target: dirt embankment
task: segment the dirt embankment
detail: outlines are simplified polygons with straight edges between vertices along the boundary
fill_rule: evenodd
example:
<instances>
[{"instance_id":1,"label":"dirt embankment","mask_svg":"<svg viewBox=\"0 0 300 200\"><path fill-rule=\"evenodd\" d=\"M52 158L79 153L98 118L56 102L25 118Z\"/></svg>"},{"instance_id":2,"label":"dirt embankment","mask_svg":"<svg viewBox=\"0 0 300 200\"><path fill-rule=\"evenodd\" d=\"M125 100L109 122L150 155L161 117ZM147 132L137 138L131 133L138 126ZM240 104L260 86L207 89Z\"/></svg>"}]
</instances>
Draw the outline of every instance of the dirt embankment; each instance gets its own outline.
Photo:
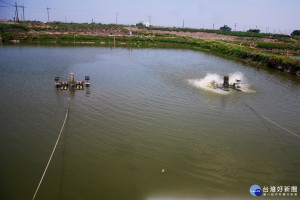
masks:
<instances>
[{"instance_id":1,"label":"dirt embankment","mask_svg":"<svg viewBox=\"0 0 300 200\"><path fill-rule=\"evenodd\" d=\"M248 37L243 37L243 38L235 36L225 35L213 33L201 32L191 32L185 31L187 32L179 31L169 31L153 30L141 29L134 27L124 27L129 31L147 31L155 33L166 34L166 33L180 36L187 37L191 37L199 39L221 40L232 41L250 40L252 38ZM256 38L257 41L268 42L276 42L276 40L275 39L261 38Z\"/></svg>"}]
</instances>

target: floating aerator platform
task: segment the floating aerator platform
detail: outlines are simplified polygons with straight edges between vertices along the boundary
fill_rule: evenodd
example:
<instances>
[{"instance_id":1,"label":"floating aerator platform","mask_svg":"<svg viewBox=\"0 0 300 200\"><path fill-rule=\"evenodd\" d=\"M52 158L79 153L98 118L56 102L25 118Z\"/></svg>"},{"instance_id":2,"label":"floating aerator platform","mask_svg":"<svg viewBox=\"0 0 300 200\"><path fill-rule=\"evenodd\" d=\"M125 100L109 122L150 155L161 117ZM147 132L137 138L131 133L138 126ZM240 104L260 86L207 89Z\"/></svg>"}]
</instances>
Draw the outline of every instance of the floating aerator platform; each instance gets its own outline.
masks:
<instances>
[{"instance_id":1,"label":"floating aerator platform","mask_svg":"<svg viewBox=\"0 0 300 200\"><path fill-rule=\"evenodd\" d=\"M55 86L58 90L60 88L62 90L67 90L69 87L70 85L70 88L73 88L77 90L83 90L85 85L85 87L90 87L90 83L89 82L90 78L89 76L85 76L85 81L75 81L73 72L72 74L71 72L70 76L70 80L69 82L65 81L61 81L60 82L59 77L55 77Z\"/></svg>"},{"instance_id":2,"label":"floating aerator platform","mask_svg":"<svg viewBox=\"0 0 300 200\"><path fill-rule=\"evenodd\" d=\"M241 91L241 85L240 87L241 81L242 80L237 80L236 78L235 82L231 85L229 83L229 76L224 76L224 78L223 85L218 84L216 81L213 81L209 84L211 85L213 89L220 89L225 91L229 91L229 89L232 89L236 91Z\"/></svg>"}]
</instances>

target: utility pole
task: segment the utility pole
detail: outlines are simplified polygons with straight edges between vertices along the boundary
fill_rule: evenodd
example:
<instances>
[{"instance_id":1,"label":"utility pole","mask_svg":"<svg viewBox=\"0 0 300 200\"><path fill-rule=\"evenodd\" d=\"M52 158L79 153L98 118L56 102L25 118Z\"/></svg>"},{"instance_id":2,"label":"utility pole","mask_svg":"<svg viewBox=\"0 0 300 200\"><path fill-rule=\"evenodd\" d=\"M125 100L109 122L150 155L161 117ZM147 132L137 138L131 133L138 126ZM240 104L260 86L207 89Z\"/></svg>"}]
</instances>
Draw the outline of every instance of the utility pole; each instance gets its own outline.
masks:
<instances>
[{"instance_id":1,"label":"utility pole","mask_svg":"<svg viewBox=\"0 0 300 200\"><path fill-rule=\"evenodd\" d=\"M49 9L51 8L47 7L48 19L48 25L49 23Z\"/></svg>"},{"instance_id":2,"label":"utility pole","mask_svg":"<svg viewBox=\"0 0 300 200\"><path fill-rule=\"evenodd\" d=\"M237 23L234 24L235 28L235 32L236 31L236 27Z\"/></svg>"},{"instance_id":3,"label":"utility pole","mask_svg":"<svg viewBox=\"0 0 300 200\"><path fill-rule=\"evenodd\" d=\"M214 29L215 24L213 22L213 31Z\"/></svg>"},{"instance_id":4,"label":"utility pole","mask_svg":"<svg viewBox=\"0 0 300 200\"><path fill-rule=\"evenodd\" d=\"M151 26L151 16L147 16L149 17L149 22Z\"/></svg>"},{"instance_id":5,"label":"utility pole","mask_svg":"<svg viewBox=\"0 0 300 200\"><path fill-rule=\"evenodd\" d=\"M19 21L18 10L17 2L15 2L16 12L15 10L16 21L20 22Z\"/></svg>"},{"instance_id":6,"label":"utility pole","mask_svg":"<svg viewBox=\"0 0 300 200\"><path fill-rule=\"evenodd\" d=\"M184 27L184 19L183 21L183 29Z\"/></svg>"},{"instance_id":7,"label":"utility pole","mask_svg":"<svg viewBox=\"0 0 300 200\"><path fill-rule=\"evenodd\" d=\"M25 16L24 9L24 5L22 6L23 10L23 22L25 22Z\"/></svg>"},{"instance_id":8,"label":"utility pole","mask_svg":"<svg viewBox=\"0 0 300 200\"><path fill-rule=\"evenodd\" d=\"M118 25L118 13L116 13L116 25Z\"/></svg>"}]
</instances>

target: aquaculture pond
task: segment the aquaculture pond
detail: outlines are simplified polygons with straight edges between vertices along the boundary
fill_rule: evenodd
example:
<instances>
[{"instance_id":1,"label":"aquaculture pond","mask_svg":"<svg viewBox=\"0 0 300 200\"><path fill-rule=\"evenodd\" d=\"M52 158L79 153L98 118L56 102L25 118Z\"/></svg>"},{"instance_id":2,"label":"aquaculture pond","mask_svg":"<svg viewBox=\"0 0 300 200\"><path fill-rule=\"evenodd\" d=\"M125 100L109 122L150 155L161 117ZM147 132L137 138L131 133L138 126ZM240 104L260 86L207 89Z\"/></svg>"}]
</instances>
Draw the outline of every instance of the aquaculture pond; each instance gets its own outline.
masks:
<instances>
[{"instance_id":1,"label":"aquaculture pond","mask_svg":"<svg viewBox=\"0 0 300 200\"><path fill-rule=\"evenodd\" d=\"M35 199L71 199L75 200L88 199L201 199L205 198L220 199L251 199L250 187L255 184L270 188L281 186L300 186L300 81L299 77L270 70L261 70L198 51L171 49L141 49L81 47L5 46L0 46L0 187L0 199L32 199L56 141L64 120L70 97L70 112L54 155ZM57 75L61 81L69 81L70 73L74 73L76 81L84 80L86 75L90 76L90 87L83 90L62 90L54 88L54 79ZM211 88L212 81L222 86L223 75L228 75L230 84L240 79L241 91L216 89Z\"/></svg>"}]
</instances>

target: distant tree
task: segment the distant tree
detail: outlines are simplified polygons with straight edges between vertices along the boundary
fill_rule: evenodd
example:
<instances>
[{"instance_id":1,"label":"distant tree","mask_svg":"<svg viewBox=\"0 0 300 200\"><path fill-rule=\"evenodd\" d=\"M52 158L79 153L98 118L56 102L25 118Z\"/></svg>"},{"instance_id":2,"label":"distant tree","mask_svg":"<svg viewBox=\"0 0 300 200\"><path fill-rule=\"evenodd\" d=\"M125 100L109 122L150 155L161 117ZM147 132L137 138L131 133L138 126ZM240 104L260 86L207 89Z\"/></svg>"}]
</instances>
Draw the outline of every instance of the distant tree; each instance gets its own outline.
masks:
<instances>
[{"instance_id":1,"label":"distant tree","mask_svg":"<svg viewBox=\"0 0 300 200\"><path fill-rule=\"evenodd\" d=\"M224 27L220 27L220 30L223 31L231 31L231 28L226 25L222 26Z\"/></svg>"},{"instance_id":2,"label":"distant tree","mask_svg":"<svg viewBox=\"0 0 300 200\"><path fill-rule=\"evenodd\" d=\"M56 24L61 24L63 22L58 21L54 21L51 23Z\"/></svg>"},{"instance_id":3,"label":"distant tree","mask_svg":"<svg viewBox=\"0 0 300 200\"><path fill-rule=\"evenodd\" d=\"M259 33L260 31L260 29L249 29L247 32Z\"/></svg>"},{"instance_id":4,"label":"distant tree","mask_svg":"<svg viewBox=\"0 0 300 200\"><path fill-rule=\"evenodd\" d=\"M294 30L291 34L291 35L298 36L300 35L300 30Z\"/></svg>"},{"instance_id":5,"label":"distant tree","mask_svg":"<svg viewBox=\"0 0 300 200\"><path fill-rule=\"evenodd\" d=\"M135 25L139 27L144 26L144 24L142 23L144 22L140 22Z\"/></svg>"}]
</instances>

